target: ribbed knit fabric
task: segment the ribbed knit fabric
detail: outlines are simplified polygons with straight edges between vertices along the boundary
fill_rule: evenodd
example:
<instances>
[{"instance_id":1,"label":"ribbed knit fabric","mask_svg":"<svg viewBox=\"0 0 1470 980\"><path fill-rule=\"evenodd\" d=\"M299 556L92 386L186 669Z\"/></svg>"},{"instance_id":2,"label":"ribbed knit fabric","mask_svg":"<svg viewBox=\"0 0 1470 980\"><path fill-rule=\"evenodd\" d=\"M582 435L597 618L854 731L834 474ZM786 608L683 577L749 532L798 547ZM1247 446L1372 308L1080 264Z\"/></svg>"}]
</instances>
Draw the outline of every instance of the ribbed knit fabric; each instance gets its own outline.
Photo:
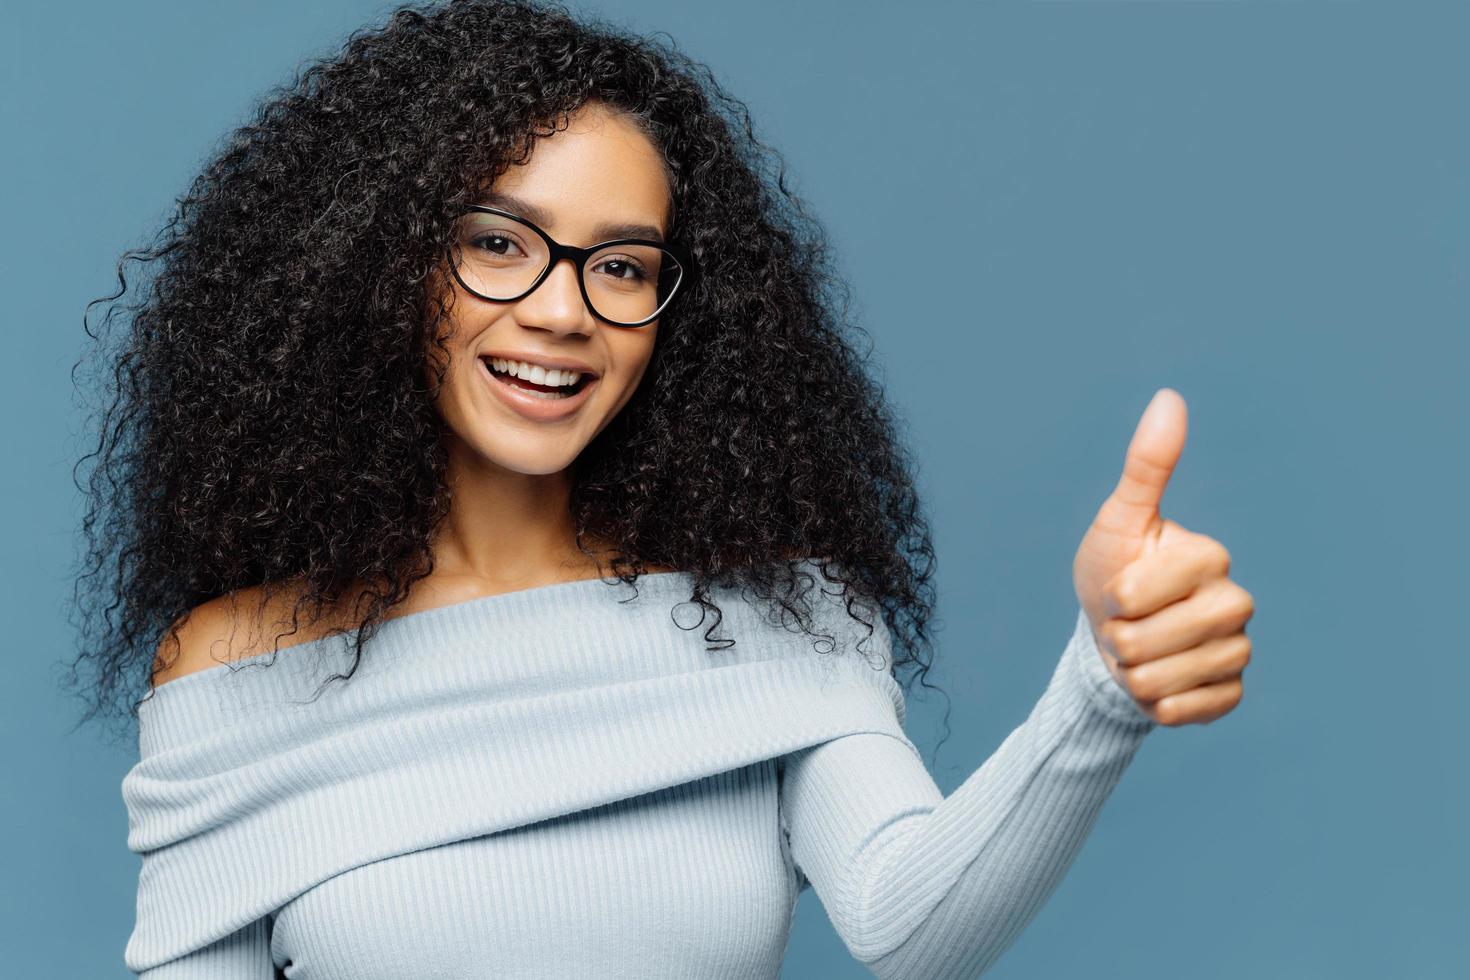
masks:
<instances>
[{"instance_id":1,"label":"ribbed knit fabric","mask_svg":"<svg viewBox=\"0 0 1470 980\"><path fill-rule=\"evenodd\" d=\"M345 637L312 641L171 680L140 705L139 761L123 780L131 850L142 855L135 926L123 958L145 980L404 980L408 978L686 978L748 980L778 978L800 889L812 885L848 950L880 978L975 977L997 960L1055 889L1153 722L1106 670L1082 611L1045 691L1024 722L946 799L903 730L905 706L881 617L871 638L829 591L813 589L814 616L832 644L767 619L766 609L735 589L713 589L734 647L709 652L687 572L644 574L633 588L592 578L497 595L399 616L384 623L351 679L323 682L352 663Z\"/></svg>"}]
</instances>

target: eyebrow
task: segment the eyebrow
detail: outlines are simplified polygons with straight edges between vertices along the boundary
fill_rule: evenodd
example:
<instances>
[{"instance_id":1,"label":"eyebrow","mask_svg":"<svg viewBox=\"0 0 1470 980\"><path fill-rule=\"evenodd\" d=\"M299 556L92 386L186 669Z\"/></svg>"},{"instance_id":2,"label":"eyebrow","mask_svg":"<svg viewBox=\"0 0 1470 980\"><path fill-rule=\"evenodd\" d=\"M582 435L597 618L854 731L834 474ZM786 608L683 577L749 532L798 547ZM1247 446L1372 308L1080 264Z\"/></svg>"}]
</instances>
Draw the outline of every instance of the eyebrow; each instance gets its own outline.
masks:
<instances>
[{"instance_id":1,"label":"eyebrow","mask_svg":"<svg viewBox=\"0 0 1470 980\"><path fill-rule=\"evenodd\" d=\"M542 226L554 223L548 212L537 206L513 195L501 192L490 192L483 195L476 203L498 207L518 214ZM624 238L643 239L664 242L664 236L661 230L651 225L633 222L629 223L603 223L592 231L598 242Z\"/></svg>"}]
</instances>

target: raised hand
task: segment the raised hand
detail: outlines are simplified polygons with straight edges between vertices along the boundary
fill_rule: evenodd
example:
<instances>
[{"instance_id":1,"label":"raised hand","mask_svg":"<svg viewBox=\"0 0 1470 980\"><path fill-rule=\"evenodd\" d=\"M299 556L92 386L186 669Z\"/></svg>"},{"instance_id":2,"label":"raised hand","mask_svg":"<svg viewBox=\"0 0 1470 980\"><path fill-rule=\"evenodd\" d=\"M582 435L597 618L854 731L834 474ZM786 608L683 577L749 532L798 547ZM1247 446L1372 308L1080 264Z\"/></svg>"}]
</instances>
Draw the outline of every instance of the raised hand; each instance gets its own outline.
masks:
<instances>
[{"instance_id":1,"label":"raised hand","mask_svg":"<svg viewBox=\"0 0 1470 980\"><path fill-rule=\"evenodd\" d=\"M1181 454L1187 435L1187 408L1180 393L1162 387L1144 412L1128 447L1121 479L1099 510L1078 548L1073 568L1076 593L1110 672L1156 722L1169 726L1210 722L1233 710L1242 698L1242 672L1251 659L1251 644L1243 629L1255 610L1251 594L1229 578L1230 554L1220 542L1159 516L1161 498Z\"/></svg>"}]
</instances>

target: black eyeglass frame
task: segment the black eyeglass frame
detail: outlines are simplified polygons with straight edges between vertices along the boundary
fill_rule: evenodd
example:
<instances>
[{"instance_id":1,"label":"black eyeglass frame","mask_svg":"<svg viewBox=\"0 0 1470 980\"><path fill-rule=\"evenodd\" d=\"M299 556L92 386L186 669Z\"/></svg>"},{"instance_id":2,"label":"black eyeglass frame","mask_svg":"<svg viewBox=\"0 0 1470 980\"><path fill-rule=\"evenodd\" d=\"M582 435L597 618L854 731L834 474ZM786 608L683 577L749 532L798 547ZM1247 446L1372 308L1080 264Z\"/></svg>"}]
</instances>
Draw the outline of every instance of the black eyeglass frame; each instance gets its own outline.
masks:
<instances>
[{"instance_id":1,"label":"black eyeglass frame","mask_svg":"<svg viewBox=\"0 0 1470 980\"><path fill-rule=\"evenodd\" d=\"M631 238L607 240L584 248L558 242L532 221L513 212L487 205L474 204L468 206L467 211L476 211L507 217L527 226L539 235L548 247L549 259L545 267L528 288L518 295L506 298L486 296L468 285L460 274L454 251L456 242L446 247L451 272L462 287L479 298L493 302L514 302L528 295L541 285L562 259L572 259L577 275L578 286L587 309L599 319L614 326L635 328L645 326L663 314L675 298L682 292L687 280L691 283L697 275L696 265L687 250L675 243ZM630 323L612 320L597 311L587 292L584 275L586 261L597 252L616 245L639 245L655 247L669 252L680 265L679 277L670 289L669 294L651 315L642 320Z\"/></svg>"}]
</instances>

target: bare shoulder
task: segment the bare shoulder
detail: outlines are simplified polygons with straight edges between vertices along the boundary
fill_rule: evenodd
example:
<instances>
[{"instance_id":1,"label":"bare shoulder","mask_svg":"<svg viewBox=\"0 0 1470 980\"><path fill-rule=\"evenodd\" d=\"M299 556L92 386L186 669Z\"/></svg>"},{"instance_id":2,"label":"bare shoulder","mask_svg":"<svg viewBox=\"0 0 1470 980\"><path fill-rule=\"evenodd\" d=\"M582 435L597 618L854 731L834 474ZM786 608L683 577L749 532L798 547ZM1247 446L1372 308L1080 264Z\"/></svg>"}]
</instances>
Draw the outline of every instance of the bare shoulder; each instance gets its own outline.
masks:
<instances>
[{"instance_id":1,"label":"bare shoulder","mask_svg":"<svg viewBox=\"0 0 1470 980\"><path fill-rule=\"evenodd\" d=\"M155 689L182 676L245 658L282 649L326 635L329 629L326 623L307 624L304 611L299 629L291 633L292 595L286 590L281 590L267 598L263 588L254 585L207 601L195 607L175 623L176 628L163 637L156 652L150 684Z\"/></svg>"}]
</instances>

